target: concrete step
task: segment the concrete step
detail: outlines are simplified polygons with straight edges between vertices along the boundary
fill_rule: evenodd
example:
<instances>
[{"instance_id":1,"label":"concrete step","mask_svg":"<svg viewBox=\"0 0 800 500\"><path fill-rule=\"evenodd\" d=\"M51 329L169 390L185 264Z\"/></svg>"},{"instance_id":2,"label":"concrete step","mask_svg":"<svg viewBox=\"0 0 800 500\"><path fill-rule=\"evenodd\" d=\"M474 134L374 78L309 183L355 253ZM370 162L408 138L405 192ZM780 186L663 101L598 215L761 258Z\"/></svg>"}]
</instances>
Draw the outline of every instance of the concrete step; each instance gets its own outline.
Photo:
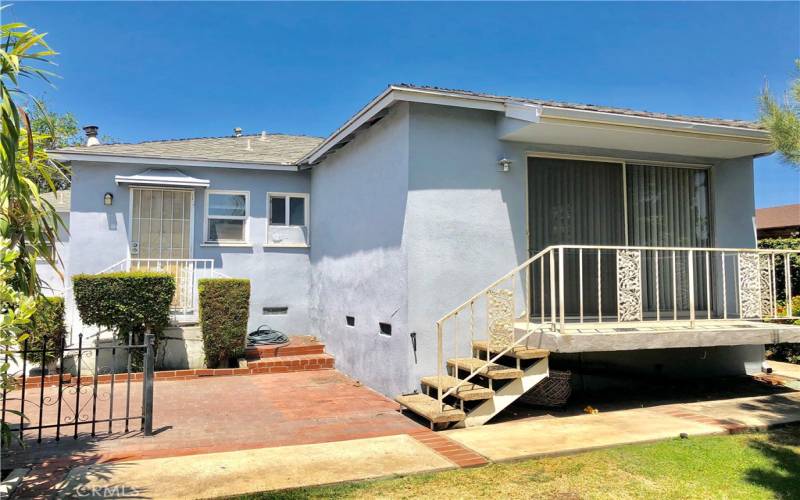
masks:
<instances>
[{"instance_id":1,"label":"concrete step","mask_svg":"<svg viewBox=\"0 0 800 500\"><path fill-rule=\"evenodd\" d=\"M541 358L548 357L550 352L546 349L530 348L523 345L513 347L506 355L512 357L523 360L539 359ZM487 350L488 341L474 341L472 344L475 350L485 353ZM505 348L501 346L497 346L493 345L491 348L492 353L496 354L503 351Z\"/></svg>"},{"instance_id":2,"label":"concrete step","mask_svg":"<svg viewBox=\"0 0 800 500\"><path fill-rule=\"evenodd\" d=\"M318 354L324 354L325 344L318 341L312 336L291 336L288 343L280 345L251 346L246 348L246 356L248 360L254 360L286 356L292 356Z\"/></svg>"},{"instance_id":3,"label":"concrete step","mask_svg":"<svg viewBox=\"0 0 800 500\"><path fill-rule=\"evenodd\" d=\"M492 398L494 394L493 390L471 382L467 382L459 387L452 395L457 398L464 401L484 400ZM443 393L458 385L462 380L448 375L442 375L441 380L441 389ZM440 386L439 382L440 380L438 376L430 376L421 378L422 384L436 390Z\"/></svg>"},{"instance_id":4,"label":"concrete step","mask_svg":"<svg viewBox=\"0 0 800 500\"><path fill-rule=\"evenodd\" d=\"M485 366L487 361L475 358L452 358L447 361L448 366L453 368L458 367L458 369L471 372L478 369L478 373L491 380L499 380L516 379L522 377L523 371L519 369L509 367L495 363L491 363Z\"/></svg>"},{"instance_id":5,"label":"concrete step","mask_svg":"<svg viewBox=\"0 0 800 500\"><path fill-rule=\"evenodd\" d=\"M433 424L449 423L462 421L466 416L464 412L449 405L440 405L436 399L423 394L411 394L398 396L395 400L402 406L416 414L428 420Z\"/></svg>"}]
</instances>

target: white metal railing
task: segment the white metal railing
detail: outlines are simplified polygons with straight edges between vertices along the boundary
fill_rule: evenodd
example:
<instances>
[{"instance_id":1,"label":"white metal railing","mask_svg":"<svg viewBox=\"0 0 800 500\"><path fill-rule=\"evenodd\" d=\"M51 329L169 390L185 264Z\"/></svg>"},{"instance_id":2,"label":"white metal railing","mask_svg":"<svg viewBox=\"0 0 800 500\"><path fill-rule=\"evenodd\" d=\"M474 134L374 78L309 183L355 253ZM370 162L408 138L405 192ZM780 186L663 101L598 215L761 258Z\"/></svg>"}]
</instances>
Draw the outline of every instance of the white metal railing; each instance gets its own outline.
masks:
<instances>
[{"instance_id":1,"label":"white metal railing","mask_svg":"<svg viewBox=\"0 0 800 500\"><path fill-rule=\"evenodd\" d=\"M176 289L171 308L172 319L186 319L196 317L198 312L198 279L225 276L214 269L214 259L173 259L127 258L103 270L99 274L122 271L150 271L165 272L175 277Z\"/></svg>"},{"instance_id":2,"label":"white metal railing","mask_svg":"<svg viewBox=\"0 0 800 500\"><path fill-rule=\"evenodd\" d=\"M685 322L693 328L697 320L799 318L791 306L793 295L800 292L792 286L800 281L800 250L576 245L557 245L544 249L437 320L437 373L439 380L437 396L440 403L485 368L515 347L527 342L533 332L545 329L564 333L568 324L603 323L638 324L660 322ZM442 391L445 343L455 358L474 340L487 340L486 362L448 390Z\"/></svg>"}]
</instances>

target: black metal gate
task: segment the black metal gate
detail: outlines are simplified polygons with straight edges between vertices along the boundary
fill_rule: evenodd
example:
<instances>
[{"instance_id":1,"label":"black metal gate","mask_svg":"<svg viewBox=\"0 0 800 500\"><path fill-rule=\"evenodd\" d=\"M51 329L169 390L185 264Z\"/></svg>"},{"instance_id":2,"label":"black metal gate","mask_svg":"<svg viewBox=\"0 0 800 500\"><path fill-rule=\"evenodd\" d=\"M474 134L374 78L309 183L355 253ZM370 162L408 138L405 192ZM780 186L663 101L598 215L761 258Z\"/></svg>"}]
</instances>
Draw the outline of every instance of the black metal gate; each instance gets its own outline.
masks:
<instances>
[{"instance_id":1,"label":"black metal gate","mask_svg":"<svg viewBox=\"0 0 800 500\"><path fill-rule=\"evenodd\" d=\"M14 382L12 389L4 389L2 395L2 421L10 426L20 439L36 436L36 442L42 442L43 437L57 441L70 434L75 439L86 432L93 437L100 433L130 432L137 429L146 436L152 434L154 359L154 336L146 333L142 344L133 344L133 338L129 335L127 344L85 347L83 334L79 334L76 347L65 346L63 337L57 342L44 337L33 346L28 338L20 350L11 350L5 357L6 364L13 359L18 369L10 368L9 375ZM28 373L32 363L40 367L39 373L33 375ZM55 366L52 374L41 368L48 365ZM136 401L142 401L138 410Z\"/></svg>"}]
</instances>

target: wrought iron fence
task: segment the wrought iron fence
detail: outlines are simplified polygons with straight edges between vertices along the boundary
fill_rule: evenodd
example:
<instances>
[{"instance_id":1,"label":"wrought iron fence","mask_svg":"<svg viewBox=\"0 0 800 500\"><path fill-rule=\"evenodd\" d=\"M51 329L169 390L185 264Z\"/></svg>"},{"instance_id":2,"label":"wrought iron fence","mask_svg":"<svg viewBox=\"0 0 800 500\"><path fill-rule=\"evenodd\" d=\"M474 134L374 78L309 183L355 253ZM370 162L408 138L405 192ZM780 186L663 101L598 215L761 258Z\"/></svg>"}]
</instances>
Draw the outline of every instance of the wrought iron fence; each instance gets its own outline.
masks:
<instances>
[{"instance_id":1,"label":"wrought iron fence","mask_svg":"<svg viewBox=\"0 0 800 500\"><path fill-rule=\"evenodd\" d=\"M8 424L21 440L35 434L37 442L42 442L43 437L58 440L71 434L74 440L87 431L94 437L99 432L132 431L137 428L146 436L153 434L154 335L146 334L141 344L134 344L130 334L126 344L105 346L96 341L94 346L85 346L83 334L79 334L76 346L66 346L64 339L26 339L21 349L9 350L3 362L17 365L9 371L13 387L2 390L2 421ZM31 365L38 365L38 373L31 374ZM136 400L142 401L138 410Z\"/></svg>"}]
</instances>

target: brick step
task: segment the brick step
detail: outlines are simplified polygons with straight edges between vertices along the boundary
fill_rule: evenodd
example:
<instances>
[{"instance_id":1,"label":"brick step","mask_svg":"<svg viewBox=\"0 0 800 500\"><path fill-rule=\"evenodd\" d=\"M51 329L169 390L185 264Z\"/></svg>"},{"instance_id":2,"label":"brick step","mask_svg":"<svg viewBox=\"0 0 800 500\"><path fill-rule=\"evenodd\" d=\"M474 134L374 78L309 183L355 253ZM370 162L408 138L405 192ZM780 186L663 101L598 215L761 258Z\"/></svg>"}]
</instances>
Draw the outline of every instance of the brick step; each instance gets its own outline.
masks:
<instances>
[{"instance_id":1,"label":"brick step","mask_svg":"<svg viewBox=\"0 0 800 500\"><path fill-rule=\"evenodd\" d=\"M246 348L246 358L249 360L255 360L271 358L303 355L324 354L325 344L318 342L313 336L291 336L287 344L279 345L255 346Z\"/></svg>"},{"instance_id":2,"label":"brick step","mask_svg":"<svg viewBox=\"0 0 800 500\"><path fill-rule=\"evenodd\" d=\"M321 353L323 354L308 354L292 356L283 356L253 360L247 363L248 367L254 373L276 373L330 369L334 369L334 357L329 354Z\"/></svg>"}]
</instances>

